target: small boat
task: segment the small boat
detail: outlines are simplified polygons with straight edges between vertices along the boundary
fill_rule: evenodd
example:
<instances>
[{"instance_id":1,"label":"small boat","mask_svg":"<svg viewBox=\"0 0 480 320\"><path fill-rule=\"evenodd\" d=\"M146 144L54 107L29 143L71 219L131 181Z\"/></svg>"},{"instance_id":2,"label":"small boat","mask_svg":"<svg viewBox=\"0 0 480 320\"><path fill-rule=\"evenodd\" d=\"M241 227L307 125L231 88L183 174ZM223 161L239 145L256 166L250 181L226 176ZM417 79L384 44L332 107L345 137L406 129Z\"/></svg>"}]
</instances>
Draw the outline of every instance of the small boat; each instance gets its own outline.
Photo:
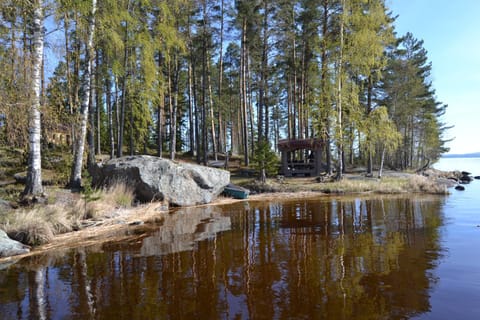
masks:
<instances>
[{"instance_id":1,"label":"small boat","mask_svg":"<svg viewBox=\"0 0 480 320\"><path fill-rule=\"evenodd\" d=\"M231 197L235 199L246 199L248 196L250 192L248 189L229 183L224 189L223 193L227 196Z\"/></svg>"}]
</instances>

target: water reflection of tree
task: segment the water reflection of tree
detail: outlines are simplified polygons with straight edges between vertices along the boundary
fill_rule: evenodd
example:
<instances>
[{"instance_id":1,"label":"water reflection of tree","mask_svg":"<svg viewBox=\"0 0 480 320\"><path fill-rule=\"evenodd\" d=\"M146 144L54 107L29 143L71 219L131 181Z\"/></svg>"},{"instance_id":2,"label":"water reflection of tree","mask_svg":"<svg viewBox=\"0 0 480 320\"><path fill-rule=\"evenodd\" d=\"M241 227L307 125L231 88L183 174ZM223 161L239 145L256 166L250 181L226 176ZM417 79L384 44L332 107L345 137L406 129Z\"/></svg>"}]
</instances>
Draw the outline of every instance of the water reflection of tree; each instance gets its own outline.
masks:
<instances>
[{"instance_id":1,"label":"water reflection of tree","mask_svg":"<svg viewBox=\"0 0 480 320\"><path fill-rule=\"evenodd\" d=\"M229 206L203 217L204 212L196 212L200 216L184 219L193 223L192 232L209 232L210 236L180 237L175 239L200 239L188 245L188 251L172 251L152 256L153 248L145 249L141 239L117 245L104 246L95 250L73 252L54 263L43 264L47 269L45 281L48 299L56 302L68 300L68 312L78 318L184 318L207 319L232 318L261 318L358 319L377 318L400 319L429 310L428 292L432 285L430 273L440 256L439 227L442 222L440 201L415 201L403 198L365 199L318 201L301 201L263 205L257 204L246 208L241 205ZM17 294L10 295L0 294L0 311L5 311L6 300L21 306L29 294L28 288L40 288L33 279L22 280L22 273L17 271L16 283L7 284L20 290ZM200 224L210 223L218 215L229 216L232 230L215 235L209 231L217 229ZM65 289L62 293L51 290L55 282L61 282ZM59 314L55 303L50 303L47 315ZM178 228L172 223L172 230L182 233L189 228ZM149 241L151 246L164 242ZM186 248L181 244L170 248ZM29 313L18 307L23 314ZM16 277L7 277L9 282Z\"/></svg>"}]
</instances>

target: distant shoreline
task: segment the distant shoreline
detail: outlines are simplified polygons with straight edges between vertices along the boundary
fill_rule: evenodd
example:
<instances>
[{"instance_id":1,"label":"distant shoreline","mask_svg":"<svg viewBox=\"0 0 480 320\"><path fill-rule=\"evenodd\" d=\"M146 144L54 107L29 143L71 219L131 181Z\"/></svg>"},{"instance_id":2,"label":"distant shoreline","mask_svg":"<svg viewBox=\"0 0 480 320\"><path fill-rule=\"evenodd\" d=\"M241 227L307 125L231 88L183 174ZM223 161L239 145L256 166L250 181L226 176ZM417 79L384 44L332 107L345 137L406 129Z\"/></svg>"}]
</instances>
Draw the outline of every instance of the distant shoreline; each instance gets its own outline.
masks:
<instances>
[{"instance_id":1,"label":"distant shoreline","mask_svg":"<svg viewBox=\"0 0 480 320\"><path fill-rule=\"evenodd\" d=\"M475 152L477 153L458 154L447 154L442 156L442 158L480 158L480 152Z\"/></svg>"}]
</instances>

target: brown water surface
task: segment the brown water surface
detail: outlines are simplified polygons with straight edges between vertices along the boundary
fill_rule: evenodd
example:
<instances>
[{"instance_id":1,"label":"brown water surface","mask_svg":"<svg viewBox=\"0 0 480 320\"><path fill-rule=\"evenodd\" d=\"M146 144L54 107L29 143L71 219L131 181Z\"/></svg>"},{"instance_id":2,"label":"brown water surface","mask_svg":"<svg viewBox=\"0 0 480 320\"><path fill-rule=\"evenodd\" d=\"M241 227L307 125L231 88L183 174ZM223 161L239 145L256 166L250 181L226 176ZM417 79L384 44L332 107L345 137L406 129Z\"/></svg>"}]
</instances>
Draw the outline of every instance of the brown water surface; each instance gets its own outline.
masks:
<instances>
[{"instance_id":1,"label":"brown water surface","mask_svg":"<svg viewBox=\"0 0 480 320\"><path fill-rule=\"evenodd\" d=\"M438 280L434 271L444 255L441 239L445 219L443 209L446 197L382 197L370 198L329 198L274 201L268 203L246 202L232 205L179 210L157 219L156 225L132 227L130 240L93 246L27 258L0 272L0 314L2 319L299 319L405 319L431 311L430 295Z\"/></svg>"}]
</instances>

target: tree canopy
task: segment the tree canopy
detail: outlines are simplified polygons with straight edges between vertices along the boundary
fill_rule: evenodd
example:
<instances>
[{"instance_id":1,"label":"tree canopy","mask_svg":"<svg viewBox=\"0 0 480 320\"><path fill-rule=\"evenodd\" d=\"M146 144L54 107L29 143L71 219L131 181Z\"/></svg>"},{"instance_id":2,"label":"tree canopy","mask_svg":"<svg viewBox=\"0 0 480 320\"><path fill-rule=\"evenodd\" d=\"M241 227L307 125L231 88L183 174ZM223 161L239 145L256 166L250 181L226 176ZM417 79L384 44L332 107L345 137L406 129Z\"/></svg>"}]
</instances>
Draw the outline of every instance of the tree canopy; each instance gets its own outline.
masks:
<instances>
[{"instance_id":1,"label":"tree canopy","mask_svg":"<svg viewBox=\"0 0 480 320\"><path fill-rule=\"evenodd\" d=\"M112 157L128 154L148 153L175 158L176 153L189 153L197 162L206 164L209 158L230 152L241 156L245 166L252 159L257 160L269 145L275 153L278 140L319 137L326 141L323 163L330 173L337 163L339 173L348 165L368 164L368 168L384 162L391 167L404 169L418 167L428 160L436 160L447 150L443 134L447 128L440 120L447 106L437 100L430 79L431 66L422 42L410 33L400 36L395 33L393 16L383 0L235 0L188 0L174 1L144 0L100 1L36 1L5 0L0 14L0 137L2 144L27 150L33 124L25 111L34 106L42 115L42 148L48 148L53 133L66 135L73 157L71 183L81 185L80 167L84 166L82 140L88 129L86 150L92 163L95 154L107 153ZM38 101L29 84L36 83L39 43L54 54L45 54L41 63ZM38 32L38 4L45 17L44 29Z\"/></svg>"}]
</instances>

